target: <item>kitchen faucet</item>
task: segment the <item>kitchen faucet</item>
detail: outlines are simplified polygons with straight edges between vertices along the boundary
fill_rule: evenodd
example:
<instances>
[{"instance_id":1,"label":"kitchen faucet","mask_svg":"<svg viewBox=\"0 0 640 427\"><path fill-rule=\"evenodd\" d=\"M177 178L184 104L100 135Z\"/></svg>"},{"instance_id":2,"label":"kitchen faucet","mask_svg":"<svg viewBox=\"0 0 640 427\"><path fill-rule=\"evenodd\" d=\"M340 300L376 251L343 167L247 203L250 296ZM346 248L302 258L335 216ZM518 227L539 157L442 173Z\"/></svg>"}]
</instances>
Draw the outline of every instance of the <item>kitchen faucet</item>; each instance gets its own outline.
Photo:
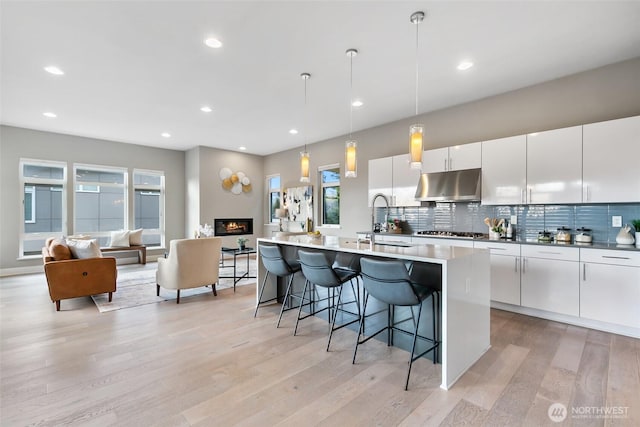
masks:
<instances>
[{"instance_id":1,"label":"kitchen faucet","mask_svg":"<svg viewBox=\"0 0 640 427\"><path fill-rule=\"evenodd\" d=\"M386 195L380 193L376 193L373 197L371 204L372 204L371 229L370 244L372 249L373 249L375 242L375 235L374 231L375 227L375 203L378 197L380 197L384 200L386 207L385 224L387 220L389 215L389 200Z\"/></svg>"}]
</instances>

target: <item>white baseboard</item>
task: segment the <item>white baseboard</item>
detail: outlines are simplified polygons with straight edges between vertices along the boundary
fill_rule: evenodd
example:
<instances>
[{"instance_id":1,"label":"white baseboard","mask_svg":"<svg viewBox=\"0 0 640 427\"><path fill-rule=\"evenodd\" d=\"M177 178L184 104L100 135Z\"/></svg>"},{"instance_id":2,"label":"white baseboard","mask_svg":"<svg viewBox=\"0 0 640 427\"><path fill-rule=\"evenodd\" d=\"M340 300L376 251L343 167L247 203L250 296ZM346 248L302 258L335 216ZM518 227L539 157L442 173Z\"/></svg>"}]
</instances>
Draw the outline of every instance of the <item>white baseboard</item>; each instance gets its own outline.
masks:
<instances>
[{"instance_id":1,"label":"white baseboard","mask_svg":"<svg viewBox=\"0 0 640 427\"><path fill-rule=\"evenodd\" d=\"M44 273L44 265L35 265L31 266L8 268L0 269L0 277L28 274Z\"/></svg>"}]
</instances>

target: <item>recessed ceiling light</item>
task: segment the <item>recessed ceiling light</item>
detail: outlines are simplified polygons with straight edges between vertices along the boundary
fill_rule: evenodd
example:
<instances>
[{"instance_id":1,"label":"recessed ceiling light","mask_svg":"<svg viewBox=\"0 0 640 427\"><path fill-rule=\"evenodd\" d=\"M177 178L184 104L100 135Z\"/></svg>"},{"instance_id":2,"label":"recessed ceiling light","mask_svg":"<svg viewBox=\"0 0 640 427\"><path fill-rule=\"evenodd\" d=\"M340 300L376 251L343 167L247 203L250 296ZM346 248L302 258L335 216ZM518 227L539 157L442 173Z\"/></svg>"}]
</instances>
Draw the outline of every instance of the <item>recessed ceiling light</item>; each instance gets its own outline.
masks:
<instances>
[{"instance_id":1,"label":"recessed ceiling light","mask_svg":"<svg viewBox=\"0 0 640 427\"><path fill-rule=\"evenodd\" d=\"M245 146L241 146L240 145L239 150L244 151L247 149Z\"/></svg>"},{"instance_id":2,"label":"recessed ceiling light","mask_svg":"<svg viewBox=\"0 0 640 427\"><path fill-rule=\"evenodd\" d=\"M467 61L463 61L458 64L457 69L462 71L467 70L474 66L473 62Z\"/></svg>"},{"instance_id":3,"label":"recessed ceiling light","mask_svg":"<svg viewBox=\"0 0 640 427\"><path fill-rule=\"evenodd\" d=\"M44 67L44 70L52 74L57 75L64 75L64 72L59 68L55 66L46 66L48 67Z\"/></svg>"},{"instance_id":4,"label":"recessed ceiling light","mask_svg":"<svg viewBox=\"0 0 640 427\"><path fill-rule=\"evenodd\" d=\"M290 128L289 133L293 135L298 134L298 130L296 129L291 129Z\"/></svg>"},{"instance_id":5,"label":"recessed ceiling light","mask_svg":"<svg viewBox=\"0 0 640 427\"><path fill-rule=\"evenodd\" d=\"M58 116L55 113L51 112L47 112L43 113L43 115L49 118L55 118Z\"/></svg>"},{"instance_id":6,"label":"recessed ceiling light","mask_svg":"<svg viewBox=\"0 0 640 427\"><path fill-rule=\"evenodd\" d=\"M216 38L212 37L205 39L204 43L208 46L212 48L218 48L222 47L222 42Z\"/></svg>"},{"instance_id":7,"label":"recessed ceiling light","mask_svg":"<svg viewBox=\"0 0 640 427\"><path fill-rule=\"evenodd\" d=\"M165 138L170 138L171 136L172 135L167 132L164 132L160 135Z\"/></svg>"},{"instance_id":8,"label":"recessed ceiling light","mask_svg":"<svg viewBox=\"0 0 640 427\"><path fill-rule=\"evenodd\" d=\"M364 103L360 100L354 100L352 104L353 107L361 107L363 104Z\"/></svg>"},{"instance_id":9,"label":"recessed ceiling light","mask_svg":"<svg viewBox=\"0 0 640 427\"><path fill-rule=\"evenodd\" d=\"M200 108L200 110L207 113L212 112L212 108L208 106L204 106Z\"/></svg>"}]
</instances>

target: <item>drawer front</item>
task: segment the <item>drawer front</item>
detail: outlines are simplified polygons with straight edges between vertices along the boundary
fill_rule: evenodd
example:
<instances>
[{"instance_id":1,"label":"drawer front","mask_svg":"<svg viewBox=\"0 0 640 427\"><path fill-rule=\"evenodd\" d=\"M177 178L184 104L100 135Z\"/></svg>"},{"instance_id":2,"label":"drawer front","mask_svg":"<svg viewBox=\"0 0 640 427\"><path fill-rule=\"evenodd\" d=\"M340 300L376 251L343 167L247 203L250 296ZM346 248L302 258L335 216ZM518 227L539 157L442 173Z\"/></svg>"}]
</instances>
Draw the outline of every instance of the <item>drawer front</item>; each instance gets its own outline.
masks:
<instances>
[{"instance_id":1,"label":"drawer front","mask_svg":"<svg viewBox=\"0 0 640 427\"><path fill-rule=\"evenodd\" d=\"M632 251L625 251L601 249L590 249L580 248L580 261L585 262L605 264L639 267L640 267L640 252Z\"/></svg>"},{"instance_id":2,"label":"drawer front","mask_svg":"<svg viewBox=\"0 0 640 427\"><path fill-rule=\"evenodd\" d=\"M503 255L520 256L520 244L503 243L487 241L476 241L474 244L474 248L485 249L489 249L491 254L498 255Z\"/></svg>"},{"instance_id":3,"label":"drawer front","mask_svg":"<svg viewBox=\"0 0 640 427\"><path fill-rule=\"evenodd\" d=\"M570 261L579 261L579 248L573 248L539 245L521 245L521 254L523 257L542 258L559 260Z\"/></svg>"},{"instance_id":4,"label":"drawer front","mask_svg":"<svg viewBox=\"0 0 640 427\"><path fill-rule=\"evenodd\" d=\"M469 248L473 247L473 240L456 239L436 238L422 237L414 236L413 243L422 244L437 245L446 246L469 247Z\"/></svg>"}]
</instances>

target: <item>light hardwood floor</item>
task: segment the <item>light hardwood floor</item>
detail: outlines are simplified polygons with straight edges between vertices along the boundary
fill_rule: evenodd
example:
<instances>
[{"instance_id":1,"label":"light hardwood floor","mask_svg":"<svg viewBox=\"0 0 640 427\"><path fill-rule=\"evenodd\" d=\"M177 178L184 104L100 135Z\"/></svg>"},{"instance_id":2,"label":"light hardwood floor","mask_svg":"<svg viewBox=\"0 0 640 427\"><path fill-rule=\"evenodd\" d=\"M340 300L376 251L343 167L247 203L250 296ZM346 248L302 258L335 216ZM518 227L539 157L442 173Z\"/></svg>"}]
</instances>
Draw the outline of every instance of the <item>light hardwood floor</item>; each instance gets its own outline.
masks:
<instances>
[{"instance_id":1,"label":"light hardwood floor","mask_svg":"<svg viewBox=\"0 0 640 427\"><path fill-rule=\"evenodd\" d=\"M89 297L63 301L60 313L50 301L43 274L0 278L1 342L1 426L45 425L118 426L219 426L324 425L329 426L502 425L555 426L546 413L555 401L585 412L584 407L627 408L621 418L567 418L563 425L640 425L640 340L494 310L491 314L491 348L449 392L439 389L440 367L425 359L415 362L408 392L403 389L408 353L373 339L360 348L356 365L351 364L355 332L343 329L335 333L330 353L325 351L328 324L320 318L302 321L298 337L292 337L295 314L288 311L279 330L275 328L278 306L265 307L253 318L254 285L219 291L217 298L209 293L183 299L181 303L165 302L100 314Z\"/></svg>"}]
</instances>

